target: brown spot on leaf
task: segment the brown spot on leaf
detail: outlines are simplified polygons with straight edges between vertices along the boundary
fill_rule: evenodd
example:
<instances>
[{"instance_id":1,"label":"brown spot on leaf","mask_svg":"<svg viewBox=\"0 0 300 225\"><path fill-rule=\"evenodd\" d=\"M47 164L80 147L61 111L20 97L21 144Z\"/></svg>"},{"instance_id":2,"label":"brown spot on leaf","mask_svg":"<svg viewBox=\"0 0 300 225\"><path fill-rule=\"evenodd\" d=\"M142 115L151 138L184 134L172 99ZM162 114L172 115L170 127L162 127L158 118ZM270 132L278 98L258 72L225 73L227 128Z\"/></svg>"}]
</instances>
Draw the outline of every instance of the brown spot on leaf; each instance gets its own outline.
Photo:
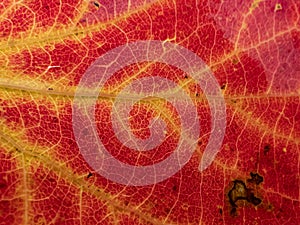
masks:
<instances>
[{"instance_id":1,"label":"brown spot on leaf","mask_svg":"<svg viewBox=\"0 0 300 225\"><path fill-rule=\"evenodd\" d=\"M236 58L235 57L232 61L233 64L235 65L239 63L239 60Z\"/></svg>"},{"instance_id":2,"label":"brown spot on leaf","mask_svg":"<svg viewBox=\"0 0 300 225\"><path fill-rule=\"evenodd\" d=\"M0 182L0 189L6 188L7 186L7 184L3 182Z\"/></svg>"},{"instance_id":3,"label":"brown spot on leaf","mask_svg":"<svg viewBox=\"0 0 300 225\"><path fill-rule=\"evenodd\" d=\"M100 7L100 4L96 1L94 1L94 5L98 8Z\"/></svg>"},{"instance_id":4,"label":"brown spot on leaf","mask_svg":"<svg viewBox=\"0 0 300 225\"><path fill-rule=\"evenodd\" d=\"M272 204L268 204L267 207L267 209L266 210L270 212L271 211L273 211L273 207L274 208Z\"/></svg>"},{"instance_id":5,"label":"brown spot on leaf","mask_svg":"<svg viewBox=\"0 0 300 225\"><path fill-rule=\"evenodd\" d=\"M263 177L261 176L257 173L250 172L251 179L246 180L251 183L256 183L254 184L258 185L263 182Z\"/></svg>"},{"instance_id":6,"label":"brown spot on leaf","mask_svg":"<svg viewBox=\"0 0 300 225\"><path fill-rule=\"evenodd\" d=\"M267 145L264 146L264 150L263 151L265 156L269 151L270 151L271 147L268 143Z\"/></svg>"},{"instance_id":7,"label":"brown spot on leaf","mask_svg":"<svg viewBox=\"0 0 300 225\"><path fill-rule=\"evenodd\" d=\"M169 208L165 208L165 212L168 213L170 213L171 209Z\"/></svg>"},{"instance_id":8,"label":"brown spot on leaf","mask_svg":"<svg viewBox=\"0 0 300 225\"><path fill-rule=\"evenodd\" d=\"M235 180L233 181L234 185L229 191L228 194L229 202L232 207L230 214L233 216L236 216L237 214L237 207L238 207L236 203L241 200L245 200L255 206L259 205L262 201L262 200L256 197L250 188L247 188L244 182L240 180Z\"/></svg>"},{"instance_id":9,"label":"brown spot on leaf","mask_svg":"<svg viewBox=\"0 0 300 225\"><path fill-rule=\"evenodd\" d=\"M250 192L248 192L247 198L246 200L251 203L255 206L259 205L262 201L262 200L256 197L255 197L254 193Z\"/></svg>"},{"instance_id":10,"label":"brown spot on leaf","mask_svg":"<svg viewBox=\"0 0 300 225\"><path fill-rule=\"evenodd\" d=\"M173 191L176 191L177 190L177 186L175 184L172 188Z\"/></svg>"},{"instance_id":11,"label":"brown spot on leaf","mask_svg":"<svg viewBox=\"0 0 300 225\"><path fill-rule=\"evenodd\" d=\"M223 211L220 207L219 212L221 216L223 213Z\"/></svg>"},{"instance_id":12,"label":"brown spot on leaf","mask_svg":"<svg viewBox=\"0 0 300 225\"><path fill-rule=\"evenodd\" d=\"M235 179L233 188L229 191L228 195L230 203L233 207L237 207L236 202L241 199L246 199L247 197L247 190L246 186L243 181L239 180L236 180Z\"/></svg>"}]
</instances>

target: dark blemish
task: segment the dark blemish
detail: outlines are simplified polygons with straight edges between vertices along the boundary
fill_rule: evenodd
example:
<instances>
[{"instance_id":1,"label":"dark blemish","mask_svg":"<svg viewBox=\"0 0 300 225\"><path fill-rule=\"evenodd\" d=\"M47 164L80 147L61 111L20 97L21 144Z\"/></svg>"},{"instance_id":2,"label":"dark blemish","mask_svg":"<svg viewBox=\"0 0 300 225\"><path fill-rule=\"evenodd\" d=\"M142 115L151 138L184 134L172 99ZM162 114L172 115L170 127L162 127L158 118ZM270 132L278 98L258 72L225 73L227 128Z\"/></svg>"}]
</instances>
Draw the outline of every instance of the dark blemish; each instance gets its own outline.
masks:
<instances>
[{"instance_id":1,"label":"dark blemish","mask_svg":"<svg viewBox=\"0 0 300 225\"><path fill-rule=\"evenodd\" d=\"M14 149L18 152L19 152L21 151L17 148Z\"/></svg>"},{"instance_id":2,"label":"dark blemish","mask_svg":"<svg viewBox=\"0 0 300 225\"><path fill-rule=\"evenodd\" d=\"M258 185L263 182L263 177L261 176L257 173L250 172L251 179L246 180L251 183L256 183L254 184Z\"/></svg>"},{"instance_id":3,"label":"dark blemish","mask_svg":"<svg viewBox=\"0 0 300 225\"><path fill-rule=\"evenodd\" d=\"M56 180L54 178L50 178L48 179L49 181L54 183Z\"/></svg>"},{"instance_id":4,"label":"dark blemish","mask_svg":"<svg viewBox=\"0 0 300 225\"><path fill-rule=\"evenodd\" d=\"M89 173L87 176L87 178L89 178L94 175L90 172Z\"/></svg>"},{"instance_id":5,"label":"dark blemish","mask_svg":"<svg viewBox=\"0 0 300 225\"><path fill-rule=\"evenodd\" d=\"M188 77L186 74L184 78L187 79Z\"/></svg>"},{"instance_id":6,"label":"dark blemish","mask_svg":"<svg viewBox=\"0 0 300 225\"><path fill-rule=\"evenodd\" d=\"M130 201L126 201L124 202L125 206L128 206L129 202Z\"/></svg>"},{"instance_id":7,"label":"dark blemish","mask_svg":"<svg viewBox=\"0 0 300 225\"><path fill-rule=\"evenodd\" d=\"M236 202L241 199L246 199L247 197L247 190L246 186L243 181L239 180L236 180L235 179L233 188L229 191L228 195L230 204L233 206L231 207L237 207Z\"/></svg>"},{"instance_id":8,"label":"dark blemish","mask_svg":"<svg viewBox=\"0 0 300 225\"><path fill-rule=\"evenodd\" d=\"M99 3L95 1L94 4L95 6L99 8L100 7Z\"/></svg>"},{"instance_id":9,"label":"dark blemish","mask_svg":"<svg viewBox=\"0 0 300 225\"><path fill-rule=\"evenodd\" d=\"M254 196L254 193L250 192L248 196L247 197L247 201L252 203L252 204L256 206L260 204L262 201L262 200Z\"/></svg>"},{"instance_id":10,"label":"dark blemish","mask_svg":"<svg viewBox=\"0 0 300 225\"><path fill-rule=\"evenodd\" d=\"M270 151L271 147L268 143L267 145L264 146L264 150L263 151L264 155L265 155Z\"/></svg>"},{"instance_id":11,"label":"dark blemish","mask_svg":"<svg viewBox=\"0 0 300 225\"><path fill-rule=\"evenodd\" d=\"M232 99L231 101L232 103L236 103L238 101L236 99Z\"/></svg>"},{"instance_id":12,"label":"dark blemish","mask_svg":"<svg viewBox=\"0 0 300 225\"><path fill-rule=\"evenodd\" d=\"M200 96L199 95L199 93L196 93L196 97Z\"/></svg>"},{"instance_id":13,"label":"dark blemish","mask_svg":"<svg viewBox=\"0 0 300 225\"><path fill-rule=\"evenodd\" d=\"M219 212L221 216L223 213L223 211L220 207Z\"/></svg>"},{"instance_id":14,"label":"dark blemish","mask_svg":"<svg viewBox=\"0 0 300 225\"><path fill-rule=\"evenodd\" d=\"M233 59L232 62L234 64L236 64L240 61L237 59Z\"/></svg>"},{"instance_id":15,"label":"dark blemish","mask_svg":"<svg viewBox=\"0 0 300 225\"><path fill-rule=\"evenodd\" d=\"M275 7L274 12L276 12L280 10L282 10L282 5L280 3L276 3Z\"/></svg>"},{"instance_id":16,"label":"dark blemish","mask_svg":"<svg viewBox=\"0 0 300 225\"><path fill-rule=\"evenodd\" d=\"M49 91L52 91L54 89L52 88L48 88Z\"/></svg>"},{"instance_id":17,"label":"dark blemish","mask_svg":"<svg viewBox=\"0 0 300 225\"><path fill-rule=\"evenodd\" d=\"M233 180L234 185L232 189L228 192L229 202L232 207L230 214L233 216L236 216L237 207L236 202L240 200L245 200L250 203L251 203L255 206L259 205L262 201L262 200L256 197L252 191L252 189L248 189L243 181L239 180L235 180L234 182Z\"/></svg>"},{"instance_id":18,"label":"dark blemish","mask_svg":"<svg viewBox=\"0 0 300 225\"><path fill-rule=\"evenodd\" d=\"M273 211L273 205L271 204L270 203L267 207L267 211Z\"/></svg>"},{"instance_id":19,"label":"dark blemish","mask_svg":"<svg viewBox=\"0 0 300 225\"><path fill-rule=\"evenodd\" d=\"M75 35L78 36L79 34L83 34L83 32L76 32Z\"/></svg>"},{"instance_id":20,"label":"dark blemish","mask_svg":"<svg viewBox=\"0 0 300 225\"><path fill-rule=\"evenodd\" d=\"M202 145L202 141L198 141L198 145Z\"/></svg>"},{"instance_id":21,"label":"dark blemish","mask_svg":"<svg viewBox=\"0 0 300 225\"><path fill-rule=\"evenodd\" d=\"M226 84L223 84L221 87L222 90L224 90L226 86Z\"/></svg>"},{"instance_id":22,"label":"dark blemish","mask_svg":"<svg viewBox=\"0 0 300 225\"><path fill-rule=\"evenodd\" d=\"M281 216L283 212L282 208L279 208L278 212L276 212L276 218L281 218Z\"/></svg>"},{"instance_id":23,"label":"dark blemish","mask_svg":"<svg viewBox=\"0 0 300 225\"><path fill-rule=\"evenodd\" d=\"M3 182L1 182L0 185L0 189L6 188L7 186L7 184Z\"/></svg>"},{"instance_id":24,"label":"dark blemish","mask_svg":"<svg viewBox=\"0 0 300 225\"><path fill-rule=\"evenodd\" d=\"M237 212L236 207L233 207L230 212L231 216L237 216Z\"/></svg>"},{"instance_id":25,"label":"dark blemish","mask_svg":"<svg viewBox=\"0 0 300 225\"><path fill-rule=\"evenodd\" d=\"M172 188L173 191L176 191L177 190L177 186L175 184Z\"/></svg>"}]
</instances>

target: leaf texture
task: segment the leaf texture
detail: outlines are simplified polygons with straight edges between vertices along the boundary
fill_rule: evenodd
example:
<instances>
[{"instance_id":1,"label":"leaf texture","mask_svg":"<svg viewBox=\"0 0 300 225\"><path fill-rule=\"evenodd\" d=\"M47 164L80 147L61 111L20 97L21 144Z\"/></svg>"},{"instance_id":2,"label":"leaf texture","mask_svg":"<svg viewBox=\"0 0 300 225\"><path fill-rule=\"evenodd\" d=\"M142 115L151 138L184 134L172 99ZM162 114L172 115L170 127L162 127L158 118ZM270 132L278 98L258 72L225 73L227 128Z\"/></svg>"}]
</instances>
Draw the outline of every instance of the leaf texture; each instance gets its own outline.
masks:
<instances>
[{"instance_id":1,"label":"leaf texture","mask_svg":"<svg viewBox=\"0 0 300 225\"><path fill-rule=\"evenodd\" d=\"M194 224L300 224L300 180L300 142L300 3L296 0L286 1L190 0L136 1L38 0L8 1L0 3L0 173L0 224ZM74 97L82 77L95 60L114 48L141 40L156 40L173 43L188 49L202 59L214 76L219 86L226 105L226 131L222 145L210 166L202 172L198 168L212 132L210 101L205 92L191 75L177 67L160 62L141 62L126 66L118 71L106 81L97 98L94 114L97 135L104 146L114 158L126 164L138 167L155 164L167 159L178 145L182 128L181 116L171 103L163 99L165 92L157 98L145 98L133 104L128 120L129 130L135 138L143 140L151 136L151 122L158 117L166 123L165 138L160 145L148 151L137 151L127 146L118 139L118 132L114 132L111 113L117 97L127 85L142 78L162 77L170 80L187 93L197 110L200 126L200 132L193 155L182 168L166 180L151 185L135 186L118 184L98 173L84 158L74 135L72 120ZM125 104L135 99L135 93L129 91L121 101ZM184 99L177 98L177 104L188 112ZM82 98L82 104L89 104L89 97ZM91 149L95 143L86 143ZM187 144L194 142L186 137ZM175 88L171 94L177 93Z\"/></svg>"}]
</instances>

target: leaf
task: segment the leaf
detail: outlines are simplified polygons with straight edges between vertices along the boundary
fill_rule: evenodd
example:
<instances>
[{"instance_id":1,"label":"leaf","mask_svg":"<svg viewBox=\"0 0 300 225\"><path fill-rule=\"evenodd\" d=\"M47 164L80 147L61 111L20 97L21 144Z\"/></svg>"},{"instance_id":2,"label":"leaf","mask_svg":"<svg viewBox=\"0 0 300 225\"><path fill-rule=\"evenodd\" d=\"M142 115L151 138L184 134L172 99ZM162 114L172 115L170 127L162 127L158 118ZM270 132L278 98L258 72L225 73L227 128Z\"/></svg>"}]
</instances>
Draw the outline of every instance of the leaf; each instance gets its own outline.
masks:
<instances>
[{"instance_id":1,"label":"leaf","mask_svg":"<svg viewBox=\"0 0 300 225\"><path fill-rule=\"evenodd\" d=\"M20 2L6 1L0 4L0 153L1 157L0 176L0 224L284 224L299 224L299 148L300 126L299 99L300 64L299 1L217 1L213 0L195 1L76 1L30 0ZM74 129L73 121L75 96L82 78L90 69L96 78L101 68L93 67L95 60L118 47L142 40L155 40L175 44L195 53L209 69L198 71L201 75L210 72L215 78L226 105L226 130L222 145L212 163L202 172L198 168L210 139L216 120L211 123L213 110L210 103L219 99L205 95L210 86L203 88L192 75L176 66L161 62L145 61L125 66L116 72L106 81L97 98L94 117L97 136L112 157L127 165L137 168L162 162L171 156L181 140L182 118L176 107L162 97L167 96L178 96L178 89L182 89L189 97L196 108L200 127L200 134L195 141L190 136L184 137L185 143L196 146L190 159L174 175L154 184L136 186L120 184L105 176L88 163L79 146ZM169 90L156 84L162 90L160 96L143 98L132 105L127 122L123 120L115 133L111 112L118 96L123 93L120 104L128 104L146 92L149 83L141 83L141 79L155 78L171 80L177 86ZM127 130L132 136L132 144L138 145L137 140L147 140L162 122L166 125L163 142L148 151L137 151L119 140L118 134ZM192 109L183 97L175 99L181 110L191 113ZM91 96L80 96L80 105L91 105ZM83 137L91 135L88 128L78 126ZM98 151L97 143L87 143L88 149ZM169 57L181 66L185 62L179 57ZM123 172L116 169L109 175L118 177ZM158 54L159 49L147 49L149 53ZM98 160L101 155L88 155L93 160ZM172 163L165 171L173 170L177 166ZM120 119L123 111L121 107L116 117ZM156 178L163 175L163 171L157 171ZM92 88L86 88L86 93L92 92ZM128 121L129 128L122 129ZM125 89L132 84L133 90ZM170 56L166 50L164 58ZM191 120L196 118L189 113Z\"/></svg>"}]
</instances>

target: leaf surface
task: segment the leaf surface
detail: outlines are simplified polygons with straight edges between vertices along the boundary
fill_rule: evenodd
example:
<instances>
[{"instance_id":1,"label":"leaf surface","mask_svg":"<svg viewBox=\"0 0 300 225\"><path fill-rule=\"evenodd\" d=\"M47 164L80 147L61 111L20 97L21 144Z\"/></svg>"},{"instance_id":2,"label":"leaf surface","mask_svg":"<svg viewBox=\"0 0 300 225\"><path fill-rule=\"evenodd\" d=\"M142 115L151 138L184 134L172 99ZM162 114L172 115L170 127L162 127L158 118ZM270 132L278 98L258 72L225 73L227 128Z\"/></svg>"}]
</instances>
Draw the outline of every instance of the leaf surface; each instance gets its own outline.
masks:
<instances>
[{"instance_id":1,"label":"leaf surface","mask_svg":"<svg viewBox=\"0 0 300 225\"><path fill-rule=\"evenodd\" d=\"M0 153L1 157L0 174L0 224L299 224L300 175L300 107L300 19L300 5L298 1L229 1L225 0L183 1L80 1L28 0L19 2L5 1L0 4ZM160 145L148 151L135 151L120 141L113 129L111 113L115 99L127 85L142 78L160 76L173 81L189 95L197 110L201 130L194 153L185 166L170 178L152 185L142 186L128 186L116 183L102 176L87 163L76 142L72 125L73 101L80 80L95 60L116 47L140 40L158 40L177 44L197 54L212 72L220 87L226 103L226 131L222 146L212 164L206 170L199 172L198 167L211 134L211 111L208 98L192 76L174 66L156 62L141 62L124 67L107 80L98 97L95 112L97 134L105 147L118 161L138 167L158 163L168 158L177 146L182 128L179 114L171 103L161 98L146 98L134 104L129 117L130 132L137 138L146 139L151 136L150 126L152 119L159 117L166 123L165 138ZM134 93L128 92L123 100L125 104L135 98ZM185 107L184 99L177 99L179 106ZM87 97L82 99L83 104L89 101Z\"/></svg>"}]
</instances>

